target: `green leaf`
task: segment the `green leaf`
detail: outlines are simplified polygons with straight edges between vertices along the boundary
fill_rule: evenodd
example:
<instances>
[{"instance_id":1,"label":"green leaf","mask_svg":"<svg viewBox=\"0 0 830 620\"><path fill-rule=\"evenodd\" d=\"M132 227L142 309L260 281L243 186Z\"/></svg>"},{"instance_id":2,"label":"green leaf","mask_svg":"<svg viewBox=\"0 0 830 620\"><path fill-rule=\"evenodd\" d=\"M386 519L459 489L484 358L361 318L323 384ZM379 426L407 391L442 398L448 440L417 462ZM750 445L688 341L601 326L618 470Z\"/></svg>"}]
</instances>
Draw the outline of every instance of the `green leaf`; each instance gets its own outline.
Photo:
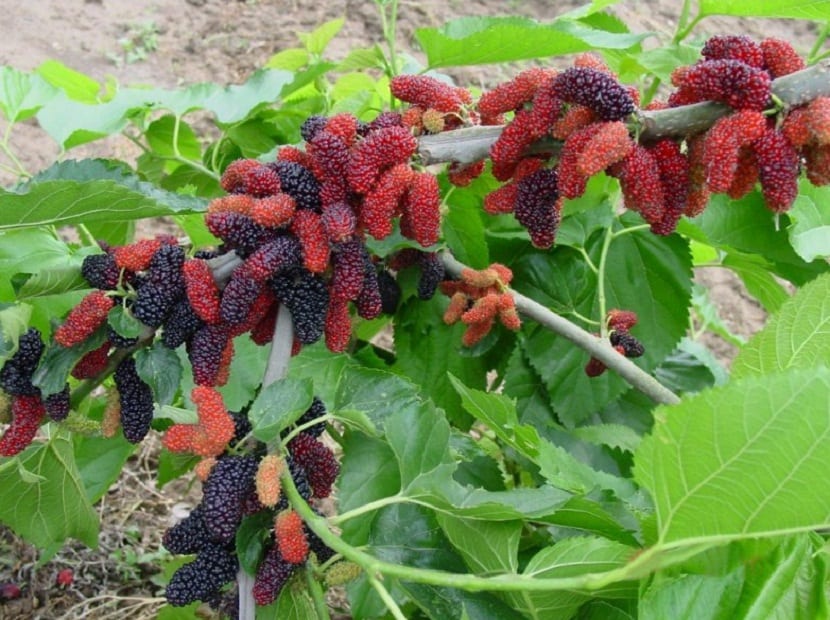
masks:
<instances>
[{"instance_id":1,"label":"green leaf","mask_svg":"<svg viewBox=\"0 0 830 620\"><path fill-rule=\"evenodd\" d=\"M747 563L744 586L734 616L751 620L762 620L766 618L801 618L805 619L828 617L827 597L823 589L827 575L825 562L817 552L814 536L807 534L786 538L772 553L758 561Z\"/></svg>"},{"instance_id":2,"label":"green leaf","mask_svg":"<svg viewBox=\"0 0 830 620\"><path fill-rule=\"evenodd\" d=\"M276 608L273 614L268 613L268 607L262 608L257 610L257 617L266 619L271 618L278 618L281 620L318 620L319 618L313 602L310 597L306 588L286 587L282 589L278 599L275 604Z\"/></svg>"},{"instance_id":3,"label":"green leaf","mask_svg":"<svg viewBox=\"0 0 830 620\"><path fill-rule=\"evenodd\" d=\"M10 66L1 66L0 71L0 110L10 123L20 122L32 116L46 103L59 92L39 75L26 73Z\"/></svg>"},{"instance_id":4,"label":"green leaf","mask_svg":"<svg viewBox=\"0 0 830 620\"><path fill-rule=\"evenodd\" d=\"M98 525L98 516L87 497L87 493L75 462L72 443L66 436L53 436L48 442L34 445L19 455L20 463L25 469L40 477L39 481L31 483L24 482L19 477L16 469L0 470L0 486L11 501L0 502L0 520L25 539L40 548L62 543L72 536L90 547L97 547Z\"/></svg>"},{"instance_id":5,"label":"green leaf","mask_svg":"<svg viewBox=\"0 0 830 620\"><path fill-rule=\"evenodd\" d=\"M156 154L165 157L174 157L178 156L194 161L199 161L201 156L201 147L198 138L190 125L173 115L168 114L157 119L150 124L145 131L145 136L150 147Z\"/></svg>"},{"instance_id":6,"label":"green leaf","mask_svg":"<svg viewBox=\"0 0 830 620\"><path fill-rule=\"evenodd\" d=\"M241 568L250 575L256 575L256 569L263 556L265 545L270 540L270 531L273 526L273 513L267 510L244 517L237 531L235 539L236 543L236 549Z\"/></svg>"},{"instance_id":7,"label":"green leaf","mask_svg":"<svg viewBox=\"0 0 830 620\"><path fill-rule=\"evenodd\" d=\"M515 404L509 399L501 394L487 393L469 388L452 376L452 383L461 396L463 405L472 416L488 425L490 429L502 441L539 466L541 474L556 487L577 493L585 493L595 488L612 490L618 497L628 497L634 492L633 486L627 481L607 473L598 471L579 461L565 450L540 437L535 427L518 423Z\"/></svg>"},{"instance_id":8,"label":"green leaf","mask_svg":"<svg viewBox=\"0 0 830 620\"><path fill-rule=\"evenodd\" d=\"M564 217L556 235L556 244L580 248L584 247L589 237L597 230L610 227L614 218L613 207L611 201L605 200L594 208L578 212L572 215Z\"/></svg>"},{"instance_id":9,"label":"green leaf","mask_svg":"<svg viewBox=\"0 0 830 620\"><path fill-rule=\"evenodd\" d=\"M78 469L78 474L84 486L88 500L92 504L96 503L108 490L113 483L118 479L127 460L136 450L136 445L129 443L120 435L112 438L94 437L87 437L73 434L74 456Z\"/></svg>"},{"instance_id":10,"label":"green leaf","mask_svg":"<svg viewBox=\"0 0 830 620\"><path fill-rule=\"evenodd\" d=\"M405 582L400 585L419 607L431 618L437 618L443 620L516 620L516 611L494 596L486 593L467 592L459 589L435 586L410 582Z\"/></svg>"},{"instance_id":11,"label":"green leaf","mask_svg":"<svg viewBox=\"0 0 830 620\"><path fill-rule=\"evenodd\" d=\"M249 404L259 391L266 366L269 348L256 345L246 334L234 339L234 349L235 353L231 363L229 374L233 379L219 389L226 407L232 411L239 411Z\"/></svg>"},{"instance_id":12,"label":"green leaf","mask_svg":"<svg viewBox=\"0 0 830 620\"><path fill-rule=\"evenodd\" d=\"M699 9L701 16L708 15L727 15L757 17L769 17L788 18L826 21L830 16L830 3L826 0L701 0Z\"/></svg>"},{"instance_id":13,"label":"green leaf","mask_svg":"<svg viewBox=\"0 0 830 620\"><path fill-rule=\"evenodd\" d=\"M337 68L340 71L350 71L374 68L383 68L384 64L384 56L380 46L376 45L369 48L352 48L347 55L340 63Z\"/></svg>"},{"instance_id":14,"label":"green leaf","mask_svg":"<svg viewBox=\"0 0 830 620\"><path fill-rule=\"evenodd\" d=\"M313 398L313 386L311 381L287 377L274 382L263 389L251 405L248 415L252 425L254 437L266 443L273 440L279 436L280 432L297 420L311 405Z\"/></svg>"},{"instance_id":15,"label":"green leaf","mask_svg":"<svg viewBox=\"0 0 830 620\"><path fill-rule=\"evenodd\" d=\"M713 385L715 381L715 377L708 365L700 360L691 352L684 347L684 343L688 342L685 338L681 344L654 372L655 377L666 387L678 394L698 392Z\"/></svg>"},{"instance_id":16,"label":"green leaf","mask_svg":"<svg viewBox=\"0 0 830 620\"><path fill-rule=\"evenodd\" d=\"M516 573L518 569L518 552L523 526L521 521L510 521L492 522L460 518L438 513L437 518L445 535L460 554L471 571L475 573Z\"/></svg>"},{"instance_id":17,"label":"green leaf","mask_svg":"<svg viewBox=\"0 0 830 620\"><path fill-rule=\"evenodd\" d=\"M267 69L281 69L291 71L296 71L304 67L308 64L310 58L309 54L305 49L299 48L287 48L273 55L264 63L263 67Z\"/></svg>"},{"instance_id":18,"label":"green leaf","mask_svg":"<svg viewBox=\"0 0 830 620\"><path fill-rule=\"evenodd\" d=\"M4 361L10 358L18 349L19 336L23 334L27 329L32 310L31 306L24 304L15 304L11 305L3 304L4 308L0 309L0 361Z\"/></svg>"},{"instance_id":19,"label":"green leaf","mask_svg":"<svg viewBox=\"0 0 830 620\"><path fill-rule=\"evenodd\" d=\"M160 452L157 476L157 484L158 488L164 487L167 483L180 477L191 470L202 459L194 455L178 453L172 453L165 449Z\"/></svg>"},{"instance_id":20,"label":"green leaf","mask_svg":"<svg viewBox=\"0 0 830 620\"><path fill-rule=\"evenodd\" d=\"M34 373L32 380L33 384L40 388L44 397L62 391L67 381L70 371L77 361L85 354L101 346L106 338L106 329L100 328L83 342L69 348L53 344L47 348L39 366Z\"/></svg>"},{"instance_id":21,"label":"green leaf","mask_svg":"<svg viewBox=\"0 0 830 620\"><path fill-rule=\"evenodd\" d=\"M432 400L446 411L449 419L459 427L469 425L458 395L449 382L448 372L458 376L464 383L483 388L488 367L482 357L473 357L458 355L461 348L461 336L466 326L460 324L450 327L443 322L443 313L448 301L444 297L438 296L428 302L412 297L395 314L395 342L396 362L393 369L405 375L417 385L424 386Z\"/></svg>"},{"instance_id":22,"label":"green leaf","mask_svg":"<svg viewBox=\"0 0 830 620\"><path fill-rule=\"evenodd\" d=\"M773 274L776 270L775 266L759 256L732 251L726 254L721 264L733 271L743 282L748 292L760 302L768 312L775 312L790 296Z\"/></svg>"},{"instance_id":23,"label":"green leaf","mask_svg":"<svg viewBox=\"0 0 830 620\"><path fill-rule=\"evenodd\" d=\"M830 199L830 188L824 187L818 187L806 182L799 184L799 194L788 213L791 223L787 230L792 247L803 260L810 262L817 258L825 258L830 256L830 210L826 207Z\"/></svg>"},{"instance_id":24,"label":"green leaf","mask_svg":"<svg viewBox=\"0 0 830 620\"><path fill-rule=\"evenodd\" d=\"M606 572L623 566L630 558L634 552L633 548L616 542L600 538L584 537L575 537L563 540L538 552L528 563L523 571L523 575L548 578L559 577L571 577L585 574ZM636 584L632 582L623 582L606 588L597 592L561 591L538 593L510 593L508 596L515 607L532 617L559 618L570 618L581 605L595 596L603 596L607 598L628 598L636 593Z\"/></svg>"},{"instance_id":25,"label":"green leaf","mask_svg":"<svg viewBox=\"0 0 830 620\"><path fill-rule=\"evenodd\" d=\"M84 103L94 104L98 102L98 97L101 87L97 81L87 75L72 69L57 60L49 59L40 64L36 70L37 74L53 86L64 91L70 99Z\"/></svg>"},{"instance_id":26,"label":"green leaf","mask_svg":"<svg viewBox=\"0 0 830 620\"><path fill-rule=\"evenodd\" d=\"M323 53L331 39L340 31L344 23L344 18L338 18L328 21L322 24L309 33L297 33L298 37L306 47L309 53L316 55L320 55Z\"/></svg>"},{"instance_id":27,"label":"green leaf","mask_svg":"<svg viewBox=\"0 0 830 620\"><path fill-rule=\"evenodd\" d=\"M663 82L670 83L671 74L677 67L694 64L700 58L700 48L680 43L659 47L644 51L637 56L637 62Z\"/></svg>"},{"instance_id":28,"label":"green leaf","mask_svg":"<svg viewBox=\"0 0 830 620\"><path fill-rule=\"evenodd\" d=\"M107 317L107 321L110 327L120 335L126 338L134 338L140 336L144 330L143 324L139 321L120 304L113 307L109 312Z\"/></svg>"},{"instance_id":29,"label":"green leaf","mask_svg":"<svg viewBox=\"0 0 830 620\"><path fill-rule=\"evenodd\" d=\"M743 579L742 571L736 570L724 576L710 576L689 574L674 578L659 581L646 590L640 602L640 619L645 620L662 620L669 617L708 620L728 620L742 616L735 615L735 606L740 595Z\"/></svg>"},{"instance_id":30,"label":"green leaf","mask_svg":"<svg viewBox=\"0 0 830 620\"><path fill-rule=\"evenodd\" d=\"M633 47L650 35L646 34L639 35L612 33L594 29L580 22L564 20L545 23L523 17L466 17L449 21L440 28L423 28L416 30L415 36L427 56L429 68L477 64L499 63L561 55L600 48L625 49Z\"/></svg>"},{"instance_id":31,"label":"green leaf","mask_svg":"<svg viewBox=\"0 0 830 620\"><path fill-rule=\"evenodd\" d=\"M405 378L388 372L365 368L347 367L342 374L334 401L336 409L361 411L367 415L376 428L383 429L388 418L397 412L412 409L419 410L421 402L417 395L417 387Z\"/></svg>"},{"instance_id":32,"label":"green leaf","mask_svg":"<svg viewBox=\"0 0 830 620\"><path fill-rule=\"evenodd\" d=\"M0 230L32 226L57 225L92 222L115 222L182 212L198 212L206 209L206 200L168 192L142 181L123 167L101 160L82 160L57 163L15 191L0 190Z\"/></svg>"},{"instance_id":33,"label":"green leaf","mask_svg":"<svg viewBox=\"0 0 830 620\"><path fill-rule=\"evenodd\" d=\"M743 379L700 393L673 407L660 406L655 412L655 425L652 435L643 440L635 456L635 479L651 493L655 504L660 541L667 543L690 539L723 541L821 528L830 525L830 479L822 473L830 456L830 410L826 396L830 387L830 371L825 367Z\"/></svg>"},{"instance_id":34,"label":"green leaf","mask_svg":"<svg viewBox=\"0 0 830 620\"><path fill-rule=\"evenodd\" d=\"M803 287L790 299L782 305L778 313L770 319L764 329L755 335L741 351L733 363L732 372L735 377L743 377L756 374L763 374L791 368L810 368L822 365L830 365L830 275L823 275Z\"/></svg>"},{"instance_id":35,"label":"green leaf","mask_svg":"<svg viewBox=\"0 0 830 620\"><path fill-rule=\"evenodd\" d=\"M579 427L571 430L572 435L580 439L598 445L604 445L622 450L628 452L634 452L642 439L634 430L626 426L619 424L601 424Z\"/></svg>"},{"instance_id":36,"label":"green leaf","mask_svg":"<svg viewBox=\"0 0 830 620\"><path fill-rule=\"evenodd\" d=\"M692 305L697 319L701 322L700 331L709 331L713 332L728 342L738 347L742 346L747 342L743 337L732 332L718 313L718 309L711 297L709 289L695 282L692 288Z\"/></svg>"},{"instance_id":37,"label":"green leaf","mask_svg":"<svg viewBox=\"0 0 830 620\"><path fill-rule=\"evenodd\" d=\"M480 176L462 191L455 191L442 174L442 189L450 208L443 220L442 227L444 239L454 255L458 260L475 269L481 269L489 266L489 251L485 239L485 228L481 208L481 202L484 196L498 186L490 174Z\"/></svg>"},{"instance_id":38,"label":"green leaf","mask_svg":"<svg viewBox=\"0 0 830 620\"><path fill-rule=\"evenodd\" d=\"M299 354L291 359L287 376L295 378L306 378L313 381L315 388L315 394L330 408L348 408L341 403L337 403L337 392L341 379L347 368L353 368L358 365L347 355L332 355L322 342L314 345L304 347Z\"/></svg>"},{"instance_id":39,"label":"green leaf","mask_svg":"<svg viewBox=\"0 0 830 620\"><path fill-rule=\"evenodd\" d=\"M160 341L156 341L152 347L139 349L134 355L137 372L141 379L151 387L156 402L160 405L166 405L172 403L180 384L183 372L181 363L176 353L163 345Z\"/></svg>"}]
</instances>

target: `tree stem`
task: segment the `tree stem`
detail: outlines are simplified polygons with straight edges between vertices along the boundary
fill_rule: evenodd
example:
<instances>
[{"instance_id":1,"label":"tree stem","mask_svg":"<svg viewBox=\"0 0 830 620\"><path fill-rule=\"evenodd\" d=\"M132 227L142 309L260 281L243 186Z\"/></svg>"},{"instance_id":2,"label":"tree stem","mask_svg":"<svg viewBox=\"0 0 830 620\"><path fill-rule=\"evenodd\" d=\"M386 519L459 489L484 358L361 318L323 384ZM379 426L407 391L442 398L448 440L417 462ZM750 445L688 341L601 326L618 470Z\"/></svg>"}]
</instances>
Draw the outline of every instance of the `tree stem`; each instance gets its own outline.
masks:
<instances>
[{"instance_id":1,"label":"tree stem","mask_svg":"<svg viewBox=\"0 0 830 620\"><path fill-rule=\"evenodd\" d=\"M563 317L555 314L546 307L514 290L508 289L509 293L514 297L516 310L548 329L570 341L604 363L608 368L613 370L634 387L658 403L671 405L680 403L679 397L650 375L613 349L607 342L594 336ZM442 251L440 255L447 272L457 277L466 266L458 261L447 251Z\"/></svg>"}]
</instances>

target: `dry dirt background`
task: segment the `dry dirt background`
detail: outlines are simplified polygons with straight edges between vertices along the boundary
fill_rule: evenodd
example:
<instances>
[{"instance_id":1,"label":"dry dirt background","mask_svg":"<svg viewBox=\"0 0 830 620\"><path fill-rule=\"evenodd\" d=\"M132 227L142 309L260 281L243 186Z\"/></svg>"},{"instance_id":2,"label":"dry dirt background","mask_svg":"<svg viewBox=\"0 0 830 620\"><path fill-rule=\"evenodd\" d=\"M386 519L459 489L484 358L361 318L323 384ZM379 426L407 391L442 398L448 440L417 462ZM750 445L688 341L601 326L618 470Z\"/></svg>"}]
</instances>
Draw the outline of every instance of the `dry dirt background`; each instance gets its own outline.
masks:
<instances>
[{"instance_id":1,"label":"dry dirt background","mask_svg":"<svg viewBox=\"0 0 830 620\"><path fill-rule=\"evenodd\" d=\"M203 81L239 83L278 50L298 45L297 32L307 32L329 19L346 17L344 28L331 44L327 55L337 61L351 49L381 42L381 27L376 7L371 0L322 2L299 0L28 0L0 0L3 27L0 39L0 64L30 71L47 59L56 59L101 81L112 75L120 84L171 87ZM14 581L23 587L23 598L0 605L0 620L15 618L154 618L161 589L151 581L161 530L184 515L188 508L185 486L172 484L159 493L154 484L156 446L146 445L130 463L130 467L105 498L100 509L103 521L100 549L92 552L71 544L43 567L36 568L34 550L0 527L0 583ZM470 15L523 15L545 21L577 6L579 2L467 0L426 0L400 3L398 40L401 48L419 57L412 35L416 28L439 25L449 18ZM728 271L710 268L697 279L708 287L731 331L748 337L763 325L765 313ZM734 33L787 38L802 52L810 48L815 30L810 24L793 21L708 18L693 34ZM666 38L672 31L682 3L678 0L658 0L646 2L629 1L611 9L635 32L654 31ZM14 129L12 144L28 169L33 172L49 165L59 153L55 145L31 122ZM124 40L140 38L141 30L154 32L157 48L140 61L126 63ZM122 144L112 140L68 153L69 158L99 154L126 156L131 152ZM491 84L493 72L486 68L449 71L464 84ZM55 574L65 566L75 569L75 584L64 591L55 586ZM715 338L707 342L727 364L733 352L728 344Z\"/></svg>"}]
</instances>

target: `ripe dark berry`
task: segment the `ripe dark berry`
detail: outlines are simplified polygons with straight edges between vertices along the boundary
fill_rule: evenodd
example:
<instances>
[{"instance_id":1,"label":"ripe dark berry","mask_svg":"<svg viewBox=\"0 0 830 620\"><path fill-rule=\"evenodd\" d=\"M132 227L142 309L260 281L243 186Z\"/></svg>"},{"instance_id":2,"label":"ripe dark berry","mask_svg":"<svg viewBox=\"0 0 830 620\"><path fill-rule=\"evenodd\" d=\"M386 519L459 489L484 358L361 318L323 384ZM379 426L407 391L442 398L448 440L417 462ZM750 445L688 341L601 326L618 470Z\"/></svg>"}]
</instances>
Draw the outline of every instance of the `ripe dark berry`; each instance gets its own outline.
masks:
<instances>
[{"instance_id":1,"label":"ripe dark berry","mask_svg":"<svg viewBox=\"0 0 830 620\"><path fill-rule=\"evenodd\" d=\"M251 276L245 263L236 269L225 287L220 304L220 314L223 320L230 325L237 325L244 322L248 315L263 286L263 282L258 280Z\"/></svg>"},{"instance_id":2,"label":"ripe dark berry","mask_svg":"<svg viewBox=\"0 0 830 620\"><path fill-rule=\"evenodd\" d=\"M724 59L737 60L753 67L764 68L764 54L760 45L745 35L716 35L708 39L701 51L701 55L707 60L717 60Z\"/></svg>"},{"instance_id":3,"label":"ripe dark berry","mask_svg":"<svg viewBox=\"0 0 830 620\"><path fill-rule=\"evenodd\" d=\"M592 110L603 120L621 120L635 111L635 103L628 90L617 81L613 76L589 67L573 67L558 75L552 82L552 87L556 95L565 102L582 105Z\"/></svg>"},{"instance_id":4,"label":"ripe dark berry","mask_svg":"<svg viewBox=\"0 0 830 620\"><path fill-rule=\"evenodd\" d=\"M301 245L293 235L284 235L264 244L259 248L245 261L245 272L258 282L263 282L281 270L299 265L301 254Z\"/></svg>"},{"instance_id":5,"label":"ripe dark berry","mask_svg":"<svg viewBox=\"0 0 830 620\"><path fill-rule=\"evenodd\" d=\"M318 115L313 115L306 119L301 126L300 131L303 140L307 142L311 141L317 133L319 131L326 127L327 117Z\"/></svg>"},{"instance_id":6,"label":"ripe dark berry","mask_svg":"<svg viewBox=\"0 0 830 620\"><path fill-rule=\"evenodd\" d=\"M295 425L299 426L317 418L324 416L326 412L325 406L319 398L315 396L311 405L307 411L296 421ZM321 422L305 429L304 433L316 438L320 436L326 429L326 422Z\"/></svg>"},{"instance_id":7,"label":"ripe dark berry","mask_svg":"<svg viewBox=\"0 0 830 620\"><path fill-rule=\"evenodd\" d=\"M275 601L298 565L286 561L280 553L278 546L274 545L266 553L258 568L253 588L253 596L257 605L262 606L268 605Z\"/></svg>"},{"instance_id":8,"label":"ripe dark berry","mask_svg":"<svg viewBox=\"0 0 830 620\"><path fill-rule=\"evenodd\" d=\"M205 217L205 223L212 234L224 241L228 249L234 249L241 258L245 258L259 247L264 242L274 237L275 233L255 222L249 216L231 212L221 212L219 213L208 213Z\"/></svg>"},{"instance_id":9,"label":"ripe dark berry","mask_svg":"<svg viewBox=\"0 0 830 620\"><path fill-rule=\"evenodd\" d=\"M94 288L105 290L113 290L117 288L120 274L120 270L113 256L105 253L106 254L94 254L85 257L82 264L81 271L82 275L87 282Z\"/></svg>"},{"instance_id":10,"label":"ripe dark berry","mask_svg":"<svg viewBox=\"0 0 830 620\"><path fill-rule=\"evenodd\" d=\"M271 280L271 289L279 300L286 305L291 314L296 337L302 344L311 344L320 339L323 334L325 319L329 301L329 290L323 279L303 269L298 269L293 272L279 275Z\"/></svg>"},{"instance_id":11,"label":"ripe dark berry","mask_svg":"<svg viewBox=\"0 0 830 620\"><path fill-rule=\"evenodd\" d=\"M225 584L235 579L238 568L238 561L235 554L230 552L222 546L208 543L198 554L195 560L180 567L173 575L166 589L165 594L169 604L173 606L184 606L197 601L211 600Z\"/></svg>"},{"instance_id":12,"label":"ripe dark berry","mask_svg":"<svg viewBox=\"0 0 830 620\"><path fill-rule=\"evenodd\" d=\"M44 346L40 332L35 328L31 327L19 338L17 351L8 359L0 372L0 387L9 394L16 396L21 395L34 396L40 393L39 389L32 385L32 377L38 365L44 350Z\"/></svg>"},{"instance_id":13,"label":"ripe dark berry","mask_svg":"<svg viewBox=\"0 0 830 620\"><path fill-rule=\"evenodd\" d=\"M548 248L553 244L559 221L559 195L557 183L557 174L555 169L541 169L531 174L519 181L514 208L514 214L518 222L527 229L534 246L540 248Z\"/></svg>"},{"instance_id":14,"label":"ripe dark berry","mask_svg":"<svg viewBox=\"0 0 830 620\"><path fill-rule=\"evenodd\" d=\"M771 80L769 74L762 69L750 66L737 60L712 60L698 63L683 73L678 90L669 97L669 104L675 106L711 100L725 103L736 110L745 109L762 111L769 103L771 91Z\"/></svg>"},{"instance_id":15,"label":"ripe dark berry","mask_svg":"<svg viewBox=\"0 0 830 620\"><path fill-rule=\"evenodd\" d=\"M255 490L255 476L258 466L258 460L251 456L230 455L218 459L203 486L203 499L202 504L205 523L213 539L224 544L232 541L240 524L243 514L243 500Z\"/></svg>"},{"instance_id":16,"label":"ripe dark berry","mask_svg":"<svg viewBox=\"0 0 830 620\"><path fill-rule=\"evenodd\" d=\"M210 535L204 520L203 508L199 505L193 509L189 515L165 532L162 543L167 550L174 554L193 554L202 550L211 540Z\"/></svg>"},{"instance_id":17,"label":"ripe dark berry","mask_svg":"<svg viewBox=\"0 0 830 620\"><path fill-rule=\"evenodd\" d=\"M62 391L51 394L44 399L44 404L46 412L53 421L60 421L65 420L70 411L70 393L69 386L67 383Z\"/></svg>"},{"instance_id":18,"label":"ripe dark berry","mask_svg":"<svg viewBox=\"0 0 830 620\"><path fill-rule=\"evenodd\" d=\"M204 323L196 314L187 298L180 299L174 306L164 324L164 328L162 336L162 342L165 347L172 349L176 348L187 341Z\"/></svg>"},{"instance_id":19,"label":"ripe dark berry","mask_svg":"<svg viewBox=\"0 0 830 620\"><path fill-rule=\"evenodd\" d=\"M644 353L644 347L637 339L627 331L622 329L618 329L611 332L610 337L611 344L616 348L620 346L623 350L625 357L632 358L641 357Z\"/></svg>"},{"instance_id":20,"label":"ripe dark berry","mask_svg":"<svg viewBox=\"0 0 830 620\"><path fill-rule=\"evenodd\" d=\"M322 208L320 196L320 184L311 171L298 163L289 161L277 161L266 164L275 171L280 178L281 191L291 196L295 200L297 209L306 209L318 211Z\"/></svg>"},{"instance_id":21,"label":"ripe dark berry","mask_svg":"<svg viewBox=\"0 0 830 620\"><path fill-rule=\"evenodd\" d=\"M421 275L418 284L417 293L419 298L423 300L431 299L434 295L440 283L445 278L445 268L443 263L437 253L420 253L419 264L421 268Z\"/></svg>"},{"instance_id":22,"label":"ripe dark berry","mask_svg":"<svg viewBox=\"0 0 830 620\"><path fill-rule=\"evenodd\" d=\"M378 285L380 293L382 306L382 313L392 315L397 311L402 292L394 276L383 268L378 274Z\"/></svg>"},{"instance_id":23,"label":"ripe dark berry","mask_svg":"<svg viewBox=\"0 0 830 620\"><path fill-rule=\"evenodd\" d=\"M188 344L188 355L192 367L194 383L198 385L204 385L211 386L216 385L217 378L222 361L223 353L230 337L227 325L214 325L206 324L195 332Z\"/></svg>"},{"instance_id":24,"label":"ripe dark berry","mask_svg":"<svg viewBox=\"0 0 830 620\"><path fill-rule=\"evenodd\" d=\"M115 383L119 396L121 425L126 439L132 443L137 443L143 440L149 430L153 417L153 396L151 388L138 376L133 357L127 357L117 367L114 374Z\"/></svg>"}]
</instances>

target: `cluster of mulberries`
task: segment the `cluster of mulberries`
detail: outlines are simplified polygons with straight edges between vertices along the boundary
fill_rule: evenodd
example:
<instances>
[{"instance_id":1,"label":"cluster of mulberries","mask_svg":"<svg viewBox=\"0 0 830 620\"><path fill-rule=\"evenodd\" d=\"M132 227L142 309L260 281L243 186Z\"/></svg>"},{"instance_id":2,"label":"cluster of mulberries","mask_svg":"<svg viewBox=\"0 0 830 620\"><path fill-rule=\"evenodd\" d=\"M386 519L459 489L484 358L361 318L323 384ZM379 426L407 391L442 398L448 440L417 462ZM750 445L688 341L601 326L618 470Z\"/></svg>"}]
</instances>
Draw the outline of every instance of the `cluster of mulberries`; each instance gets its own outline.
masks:
<instances>
[{"instance_id":1,"label":"cluster of mulberries","mask_svg":"<svg viewBox=\"0 0 830 620\"><path fill-rule=\"evenodd\" d=\"M39 388L33 384L34 375L45 349L41 334L38 329L31 327L19 337L17 350L5 363L0 371L0 387L5 395L11 396L9 426L0 438L0 456L14 456L26 448L33 440L42 421L46 416L55 421L64 421L70 412L70 395L68 383L60 392L44 396Z\"/></svg>"},{"instance_id":2,"label":"cluster of mulberries","mask_svg":"<svg viewBox=\"0 0 830 620\"><path fill-rule=\"evenodd\" d=\"M326 409L321 400L316 397L309 408L294 424L294 437L287 443L288 454L282 456L255 450L255 455L226 454L225 449L230 441L217 439L218 433L239 440L251 428L244 416L232 417L221 404L221 397L211 388L197 386L192 395L199 414L199 423L194 425L177 424L169 429L163 441L167 448L208 456L197 465L203 493L202 500L187 517L166 532L163 539L164 546L173 554L196 554L195 560L181 567L172 578L165 594L172 605L186 605L199 600L215 605L222 600L226 584L234 580L238 567L235 544L237 531L246 515L263 515L274 525L255 577L254 598L258 605L267 605L274 601L290 576L314 553L318 562L325 562L334 554L304 523L282 494L282 476L288 474L302 497L308 501L328 497L339 471L339 465L333 452L319 438L325 428ZM212 442L215 449L205 449Z\"/></svg>"},{"instance_id":3,"label":"cluster of mulberries","mask_svg":"<svg viewBox=\"0 0 830 620\"><path fill-rule=\"evenodd\" d=\"M444 314L444 322L450 325L460 321L468 326L461 340L465 346L473 346L489 333L497 318L506 328L515 331L520 328L521 322L515 307L515 300L507 289L512 277L512 271L501 264L495 263L483 270L463 269L458 280L443 281L440 286L442 293L450 297L450 302Z\"/></svg>"},{"instance_id":4,"label":"cluster of mulberries","mask_svg":"<svg viewBox=\"0 0 830 620\"><path fill-rule=\"evenodd\" d=\"M629 358L641 357L644 353L644 348L637 338L630 333L630 329L636 325L638 319L636 313L626 310L612 309L607 312L606 319L606 324L609 330L609 340L612 347L620 354ZM606 365L599 359L591 357L585 368L586 375L591 378L599 376L606 370Z\"/></svg>"},{"instance_id":5,"label":"cluster of mulberries","mask_svg":"<svg viewBox=\"0 0 830 620\"><path fill-rule=\"evenodd\" d=\"M768 207L775 212L786 211L794 201L802 161L809 179L818 185L830 182L830 143L827 132L830 107L823 98L788 112L782 123L762 112L771 104L771 80L805 68L804 62L787 42L770 38L757 43L744 36L716 36L706 42L699 63L676 70L671 78L676 88L666 103L652 102L650 110L714 100L729 105L734 111L704 133L637 144L624 123L638 107L637 92L620 84L602 60L590 54L577 56L573 67L561 72L532 68L481 96L477 105L482 123L502 123L505 113L514 115L491 148L492 174L505 184L486 196L483 209L491 214L513 213L537 247L548 248L554 241L563 200L583 196L589 178L601 172L619 179L626 208L639 213L657 235L672 234L681 216L698 216L713 193L725 193L734 198L742 197L759 185ZM562 142L555 155L542 152L545 137Z\"/></svg>"}]
</instances>

